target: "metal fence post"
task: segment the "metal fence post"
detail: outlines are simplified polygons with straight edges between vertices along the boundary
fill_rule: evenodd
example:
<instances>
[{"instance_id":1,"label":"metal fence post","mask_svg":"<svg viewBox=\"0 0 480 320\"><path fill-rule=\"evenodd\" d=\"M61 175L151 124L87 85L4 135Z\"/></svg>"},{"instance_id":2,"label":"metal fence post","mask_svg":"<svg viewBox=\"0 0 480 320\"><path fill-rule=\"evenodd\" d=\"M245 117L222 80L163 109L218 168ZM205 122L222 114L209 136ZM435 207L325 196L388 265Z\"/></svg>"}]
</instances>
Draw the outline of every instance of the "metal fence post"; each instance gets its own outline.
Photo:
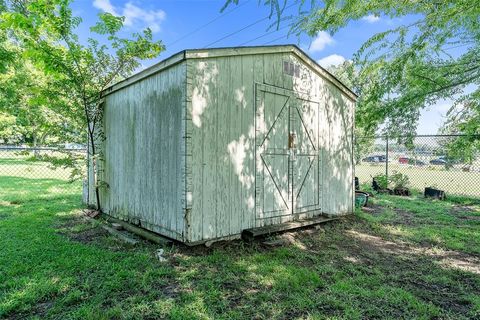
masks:
<instances>
[{"instance_id":1,"label":"metal fence post","mask_svg":"<svg viewBox=\"0 0 480 320\"><path fill-rule=\"evenodd\" d=\"M386 135L386 160L385 171L387 182L388 185L388 169L389 157L388 152L389 148L389 144L388 135Z\"/></svg>"}]
</instances>

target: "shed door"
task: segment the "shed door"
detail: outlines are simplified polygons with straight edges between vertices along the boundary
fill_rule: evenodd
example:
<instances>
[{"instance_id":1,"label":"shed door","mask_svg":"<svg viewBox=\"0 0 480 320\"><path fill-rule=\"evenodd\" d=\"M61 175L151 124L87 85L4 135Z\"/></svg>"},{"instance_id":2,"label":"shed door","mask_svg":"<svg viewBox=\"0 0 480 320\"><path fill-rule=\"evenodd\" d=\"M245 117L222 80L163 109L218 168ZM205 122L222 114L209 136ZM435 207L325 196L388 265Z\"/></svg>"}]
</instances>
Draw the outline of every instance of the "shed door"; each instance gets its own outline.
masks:
<instances>
[{"instance_id":1,"label":"shed door","mask_svg":"<svg viewBox=\"0 0 480 320\"><path fill-rule=\"evenodd\" d=\"M320 209L320 153L318 139L319 141L319 107L318 103L300 99L296 99L295 104L290 107L290 132L293 143L291 150L291 159L293 171L292 177L293 179L293 194L294 214L298 214Z\"/></svg>"},{"instance_id":2,"label":"shed door","mask_svg":"<svg viewBox=\"0 0 480 320\"><path fill-rule=\"evenodd\" d=\"M320 209L320 166L318 136L319 128L318 103L307 101L295 96L293 92L280 88L261 85L256 86L256 156L256 205L257 219L292 216L292 218L302 213Z\"/></svg>"}]
</instances>

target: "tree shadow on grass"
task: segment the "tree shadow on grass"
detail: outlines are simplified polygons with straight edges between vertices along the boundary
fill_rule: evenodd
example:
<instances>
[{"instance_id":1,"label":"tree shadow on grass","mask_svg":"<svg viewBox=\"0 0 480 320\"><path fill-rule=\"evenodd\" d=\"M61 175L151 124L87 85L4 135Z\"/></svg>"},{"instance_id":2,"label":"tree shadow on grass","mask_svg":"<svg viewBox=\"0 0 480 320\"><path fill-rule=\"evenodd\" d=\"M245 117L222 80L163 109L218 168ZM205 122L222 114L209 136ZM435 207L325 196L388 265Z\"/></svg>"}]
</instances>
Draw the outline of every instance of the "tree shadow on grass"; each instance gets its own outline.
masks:
<instances>
[{"instance_id":1,"label":"tree shadow on grass","mask_svg":"<svg viewBox=\"0 0 480 320\"><path fill-rule=\"evenodd\" d=\"M95 241L86 243L75 241L58 233L57 225L75 221L71 226L77 228L74 211L79 209L78 195L64 195L50 192L45 200L34 193L49 189L56 181L44 181L32 185L24 179L16 178L0 184L17 183L18 188L30 187L31 193L18 196L14 191L0 191L9 201L22 200L19 204L0 207L0 212L7 212L12 216L6 221L0 221L0 274L5 275L0 280L0 317L83 318L156 318L187 319L202 318L259 319L277 319L338 317L355 318L476 318L480 309L480 277L477 273L451 264L452 260L460 260L468 256L453 256L451 251L410 243L373 222L357 216L323 226L319 229L312 228L283 234L289 241L286 245L276 248L266 247L259 240L249 245L240 241L215 244L212 248L176 246L166 250L167 263L160 263L153 255L158 246L145 244L135 248L111 250Z\"/></svg>"},{"instance_id":2,"label":"tree shadow on grass","mask_svg":"<svg viewBox=\"0 0 480 320\"><path fill-rule=\"evenodd\" d=\"M427 246L434 246L452 250L462 251L469 254L480 255L480 203L475 199L461 198L445 201L426 199L421 196L407 197L383 196L374 205L384 209L379 212L372 212L369 208L360 214L365 219L385 230L385 237L397 230L396 236L404 240L423 244Z\"/></svg>"},{"instance_id":3,"label":"tree shadow on grass","mask_svg":"<svg viewBox=\"0 0 480 320\"><path fill-rule=\"evenodd\" d=\"M229 244L224 247L212 249L201 256L194 254L176 253L180 258L175 264L176 271L181 275L180 287L197 293L192 303L200 303L210 311L209 315L213 317L227 313L232 316L238 313L247 318L304 318L314 315L322 317L328 316L370 318L428 318L437 317L474 318L478 311L478 296L480 292L480 277L478 273L463 270L457 266L443 263L451 252L434 254L420 251L415 247L388 242L375 235L375 231L354 219L327 225L320 231L313 229L290 233L291 244L277 249L265 248L260 245Z\"/></svg>"}]
</instances>

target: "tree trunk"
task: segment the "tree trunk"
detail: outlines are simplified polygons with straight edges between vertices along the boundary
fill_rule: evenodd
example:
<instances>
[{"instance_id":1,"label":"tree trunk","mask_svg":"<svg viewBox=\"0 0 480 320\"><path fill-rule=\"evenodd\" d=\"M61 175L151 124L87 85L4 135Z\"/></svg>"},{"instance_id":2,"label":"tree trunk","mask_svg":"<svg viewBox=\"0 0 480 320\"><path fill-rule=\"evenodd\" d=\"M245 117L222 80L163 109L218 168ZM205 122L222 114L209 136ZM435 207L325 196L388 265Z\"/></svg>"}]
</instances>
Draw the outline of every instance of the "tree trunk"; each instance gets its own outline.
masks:
<instances>
[{"instance_id":1,"label":"tree trunk","mask_svg":"<svg viewBox=\"0 0 480 320\"><path fill-rule=\"evenodd\" d=\"M40 156L38 148L38 141L37 136L34 132L32 135L33 137L33 144L34 158L36 159Z\"/></svg>"},{"instance_id":2,"label":"tree trunk","mask_svg":"<svg viewBox=\"0 0 480 320\"><path fill-rule=\"evenodd\" d=\"M93 181L95 188L96 206L96 210L101 211L100 195L99 190L97 175L97 165L95 141L94 132L91 127L91 125L89 122L88 127L88 132L90 144L90 147L88 151L89 152L88 156L93 160L91 161L92 167L92 175L94 180Z\"/></svg>"},{"instance_id":3,"label":"tree trunk","mask_svg":"<svg viewBox=\"0 0 480 320\"><path fill-rule=\"evenodd\" d=\"M48 136L48 132L44 132L41 136L39 141L37 142L41 145L45 145L45 141L47 136Z\"/></svg>"}]
</instances>

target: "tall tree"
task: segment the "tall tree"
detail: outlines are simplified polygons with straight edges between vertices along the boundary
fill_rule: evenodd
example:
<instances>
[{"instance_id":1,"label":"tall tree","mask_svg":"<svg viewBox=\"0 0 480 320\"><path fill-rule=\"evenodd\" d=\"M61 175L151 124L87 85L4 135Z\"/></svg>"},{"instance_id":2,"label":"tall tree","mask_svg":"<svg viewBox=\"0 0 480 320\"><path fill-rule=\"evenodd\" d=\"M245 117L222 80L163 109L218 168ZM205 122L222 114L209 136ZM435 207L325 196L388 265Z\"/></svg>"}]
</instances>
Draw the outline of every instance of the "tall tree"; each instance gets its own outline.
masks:
<instances>
[{"instance_id":1,"label":"tall tree","mask_svg":"<svg viewBox=\"0 0 480 320\"><path fill-rule=\"evenodd\" d=\"M149 59L158 56L164 47L160 41L153 41L151 30L147 29L140 33L134 33L130 38L124 38L119 35L123 27L124 17L117 17L107 13L100 14L98 23L89 29L103 40L101 45L98 39L91 37L85 42L80 41L76 33L76 29L82 21L80 17L73 16L70 6L71 0L13 0L7 3L7 9L0 16L0 27L9 30L24 49L24 54L49 75L55 78L57 82L62 84L64 95L70 97L72 102L66 112L70 112L83 122L88 133L89 150L94 179L97 210L101 209L99 189L103 182L98 180L98 161L101 161L101 154L98 149L98 142L104 138L101 130L103 98L104 90L117 81L131 74L140 64L140 60Z\"/></svg>"},{"instance_id":2,"label":"tall tree","mask_svg":"<svg viewBox=\"0 0 480 320\"><path fill-rule=\"evenodd\" d=\"M62 88L56 85L56 80L40 71L18 54L18 59L12 63L8 71L0 75L0 112L14 120L7 131L10 135L4 134L3 139L12 142L22 142L31 143L34 147L44 144L49 136L53 142L81 142L87 135L81 133L80 122L71 113L63 112L70 109L70 99L62 94Z\"/></svg>"},{"instance_id":3,"label":"tall tree","mask_svg":"<svg viewBox=\"0 0 480 320\"><path fill-rule=\"evenodd\" d=\"M359 71L357 79L359 98L357 114L357 125L372 133L382 124L392 134L411 133L415 131L421 110L434 104L440 99L453 98L463 107L463 123L469 123L469 132L480 133L480 123L477 119L480 94L480 0L409 0L405 1L391 0L372 0L368 1L348 0L337 0L309 1L301 0L299 4L298 14L290 17L292 31L298 34L305 33L313 37L320 31L326 31L333 34L351 22L369 16L383 16L391 19L409 16L416 21L374 35L362 45L352 60ZM266 0L265 2L277 16L281 16L286 5L285 0ZM466 93L465 88L470 85L474 89ZM227 3L238 3L238 0L228 0ZM461 49L460 55L455 49Z\"/></svg>"},{"instance_id":4,"label":"tall tree","mask_svg":"<svg viewBox=\"0 0 480 320\"><path fill-rule=\"evenodd\" d=\"M0 73L2 73L6 71L10 62L14 61L14 55L12 51L8 49L6 30L0 28ZM6 10L6 5L4 1L5 0L0 0L0 13Z\"/></svg>"},{"instance_id":5,"label":"tall tree","mask_svg":"<svg viewBox=\"0 0 480 320\"><path fill-rule=\"evenodd\" d=\"M470 164L480 155L480 132L479 128L480 124L480 98L477 92L477 97L474 99L467 98L466 100L461 100L452 108L451 108L447 114L447 120L441 130L441 132L447 134L458 133L463 134L452 139L447 140L443 145L444 152L452 159L464 161Z\"/></svg>"},{"instance_id":6,"label":"tall tree","mask_svg":"<svg viewBox=\"0 0 480 320\"><path fill-rule=\"evenodd\" d=\"M358 71L352 61L347 60L340 64L341 65L333 66L334 65L327 67L328 71L335 75L340 81L346 85L351 89L356 92L360 92L361 90L360 84L358 81ZM371 133L367 131L362 126L356 126L354 131L355 135L354 144L354 159L356 164L359 164L362 158L370 153L374 150L374 146L375 138Z\"/></svg>"}]
</instances>

